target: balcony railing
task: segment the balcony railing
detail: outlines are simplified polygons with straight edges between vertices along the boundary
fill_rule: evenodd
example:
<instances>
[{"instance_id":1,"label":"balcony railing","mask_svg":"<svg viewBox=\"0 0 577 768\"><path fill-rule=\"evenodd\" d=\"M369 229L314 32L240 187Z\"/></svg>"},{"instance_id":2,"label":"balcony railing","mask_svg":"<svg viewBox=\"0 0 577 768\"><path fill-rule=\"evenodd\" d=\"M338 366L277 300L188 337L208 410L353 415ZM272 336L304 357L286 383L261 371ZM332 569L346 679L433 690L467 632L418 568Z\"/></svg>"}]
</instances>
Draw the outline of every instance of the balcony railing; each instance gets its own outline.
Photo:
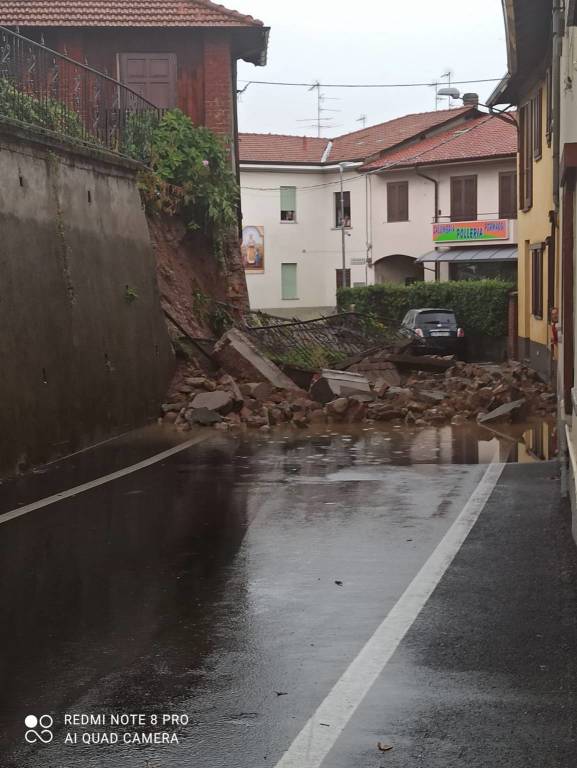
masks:
<instances>
[{"instance_id":1,"label":"balcony railing","mask_svg":"<svg viewBox=\"0 0 577 768\"><path fill-rule=\"evenodd\" d=\"M152 133L161 116L161 111L137 93L107 75L5 28L0 26L0 116L47 130L88 146L104 149L146 163L149 159Z\"/></svg>"}]
</instances>

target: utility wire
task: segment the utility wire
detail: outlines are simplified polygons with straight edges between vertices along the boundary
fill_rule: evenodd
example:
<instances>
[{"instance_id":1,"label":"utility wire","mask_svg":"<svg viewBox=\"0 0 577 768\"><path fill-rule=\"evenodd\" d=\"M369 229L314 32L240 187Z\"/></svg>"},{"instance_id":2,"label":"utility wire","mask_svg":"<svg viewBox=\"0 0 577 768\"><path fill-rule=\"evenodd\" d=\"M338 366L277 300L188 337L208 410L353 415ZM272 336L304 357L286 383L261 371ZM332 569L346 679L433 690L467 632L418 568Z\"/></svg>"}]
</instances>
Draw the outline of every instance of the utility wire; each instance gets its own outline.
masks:
<instances>
[{"instance_id":1,"label":"utility wire","mask_svg":"<svg viewBox=\"0 0 577 768\"><path fill-rule=\"evenodd\" d=\"M402 88L425 87L435 87L435 82L392 83L380 84L336 84L293 82L265 81L254 80L238 80L246 85L243 92L251 85L269 85L274 86L305 87L310 88L318 85L322 88L350 88L354 89L367 88ZM502 78L486 78L473 80L452 81L452 85L458 85L482 83L501 82Z\"/></svg>"}]
</instances>

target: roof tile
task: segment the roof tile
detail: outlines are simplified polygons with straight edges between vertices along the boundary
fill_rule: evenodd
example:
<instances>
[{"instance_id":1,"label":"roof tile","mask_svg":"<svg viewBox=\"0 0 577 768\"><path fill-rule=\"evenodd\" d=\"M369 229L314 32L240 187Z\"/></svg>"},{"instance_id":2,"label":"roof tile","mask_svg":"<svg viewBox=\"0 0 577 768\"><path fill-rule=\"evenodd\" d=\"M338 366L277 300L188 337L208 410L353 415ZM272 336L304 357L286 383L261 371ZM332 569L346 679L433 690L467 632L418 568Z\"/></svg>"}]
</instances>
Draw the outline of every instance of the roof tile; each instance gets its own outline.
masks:
<instances>
[{"instance_id":1,"label":"roof tile","mask_svg":"<svg viewBox=\"0 0 577 768\"><path fill-rule=\"evenodd\" d=\"M263 22L208 0L0 0L0 25L8 26L79 27L220 27L261 27Z\"/></svg>"},{"instance_id":2,"label":"roof tile","mask_svg":"<svg viewBox=\"0 0 577 768\"><path fill-rule=\"evenodd\" d=\"M330 140L322 138L302 136L271 134L257 134L245 133L239 135L240 162L311 164L320 164L328 144Z\"/></svg>"},{"instance_id":3,"label":"roof tile","mask_svg":"<svg viewBox=\"0 0 577 768\"><path fill-rule=\"evenodd\" d=\"M485 114L416 143L386 152L379 158L363 166L363 170L386 169L393 166L398 168L464 160L486 159L493 157L514 156L517 151L517 130L514 124L496 116L489 116Z\"/></svg>"},{"instance_id":4,"label":"roof tile","mask_svg":"<svg viewBox=\"0 0 577 768\"><path fill-rule=\"evenodd\" d=\"M445 125L465 116L478 114L474 108L466 107L460 109L442 110L432 112L411 114L331 139L287 135L265 134L240 134L240 157L242 162L295 163L311 163L320 164L328 144L332 145L325 159L328 164L344 161L364 161L386 150L397 146L433 129L440 129Z\"/></svg>"}]
</instances>

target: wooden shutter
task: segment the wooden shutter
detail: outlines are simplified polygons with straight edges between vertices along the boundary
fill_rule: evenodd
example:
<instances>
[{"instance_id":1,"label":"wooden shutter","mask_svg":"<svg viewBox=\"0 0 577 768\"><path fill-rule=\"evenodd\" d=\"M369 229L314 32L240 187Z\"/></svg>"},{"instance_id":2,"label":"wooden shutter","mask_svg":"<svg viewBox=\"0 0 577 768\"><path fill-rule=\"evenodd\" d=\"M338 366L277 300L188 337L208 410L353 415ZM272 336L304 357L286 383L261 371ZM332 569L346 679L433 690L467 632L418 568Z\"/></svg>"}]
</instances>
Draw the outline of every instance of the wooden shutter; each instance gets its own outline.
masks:
<instances>
[{"instance_id":1,"label":"wooden shutter","mask_svg":"<svg viewBox=\"0 0 577 768\"><path fill-rule=\"evenodd\" d=\"M120 78L122 82L159 108L164 109L171 109L177 106L177 64L176 55L172 53L121 53L119 57Z\"/></svg>"},{"instance_id":2,"label":"wooden shutter","mask_svg":"<svg viewBox=\"0 0 577 768\"><path fill-rule=\"evenodd\" d=\"M390 222L395 222L408 221L408 182L392 182L387 184L387 220Z\"/></svg>"},{"instance_id":3,"label":"wooden shutter","mask_svg":"<svg viewBox=\"0 0 577 768\"><path fill-rule=\"evenodd\" d=\"M469 176L451 177L451 221L459 221L476 220L477 216L477 175Z\"/></svg>"},{"instance_id":4,"label":"wooden shutter","mask_svg":"<svg viewBox=\"0 0 577 768\"><path fill-rule=\"evenodd\" d=\"M336 269L336 284L337 290L351 286L351 270L346 268L344 271L345 281L343 282L343 269Z\"/></svg>"},{"instance_id":5,"label":"wooden shutter","mask_svg":"<svg viewBox=\"0 0 577 768\"><path fill-rule=\"evenodd\" d=\"M543 245L539 244L531 247L532 270L531 281L532 305L532 316L542 320L543 314Z\"/></svg>"},{"instance_id":6,"label":"wooden shutter","mask_svg":"<svg viewBox=\"0 0 577 768\"><path fill-rule=\"evenodd\" d=\"M519 186L519 193L520 207L525 211L531 208L532 204L533 188L533 116L532 101L521 107L520 114L519 147L519 163L520 167Z\"/></svg>"},{"instance_id":7,"label":"wooden shutter","mask_svg":"<svg viewBox=\"0 0 577 768\"><path fill-rule=\"evenodd\" d=\"M533 157L539 160L542 156L542 138L543 134L542 113L543 90L540 88L537 94L532 101L533 127Z\"/></svg>"},{"instance_id":8,"label":"wooden shutter","mask_svg":"<svg viewBox=\"0 0 577 768\"><path fill-rule=\"evenodd\" d=\"M504 172L499 174L499 217L509 219L517 218L517 183L516 172Z\"/></svg>"}]
</instances>

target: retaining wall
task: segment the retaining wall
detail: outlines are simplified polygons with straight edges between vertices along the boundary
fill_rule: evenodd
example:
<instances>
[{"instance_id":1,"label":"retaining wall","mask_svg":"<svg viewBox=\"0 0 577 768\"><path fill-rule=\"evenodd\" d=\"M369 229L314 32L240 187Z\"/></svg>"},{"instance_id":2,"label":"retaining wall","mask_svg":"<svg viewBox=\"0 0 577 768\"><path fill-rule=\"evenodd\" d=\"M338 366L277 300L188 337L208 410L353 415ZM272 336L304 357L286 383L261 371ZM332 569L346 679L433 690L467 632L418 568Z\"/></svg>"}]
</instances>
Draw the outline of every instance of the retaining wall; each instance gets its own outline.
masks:
<instances>
[{"instance_id":1,"label":"retaining wall","mask_svg":"<svg viewBox=\"0 0 577 768\"><path fill-rule=\"evenodd\" d=\"M156 415L173 369L173 356L159 302L154 256L136 182L137 165L105 153L87 150L8 122L0 122L0 421L0 470L3 474L43 462L141 424Z\"/></svg>"}]
</instances>

